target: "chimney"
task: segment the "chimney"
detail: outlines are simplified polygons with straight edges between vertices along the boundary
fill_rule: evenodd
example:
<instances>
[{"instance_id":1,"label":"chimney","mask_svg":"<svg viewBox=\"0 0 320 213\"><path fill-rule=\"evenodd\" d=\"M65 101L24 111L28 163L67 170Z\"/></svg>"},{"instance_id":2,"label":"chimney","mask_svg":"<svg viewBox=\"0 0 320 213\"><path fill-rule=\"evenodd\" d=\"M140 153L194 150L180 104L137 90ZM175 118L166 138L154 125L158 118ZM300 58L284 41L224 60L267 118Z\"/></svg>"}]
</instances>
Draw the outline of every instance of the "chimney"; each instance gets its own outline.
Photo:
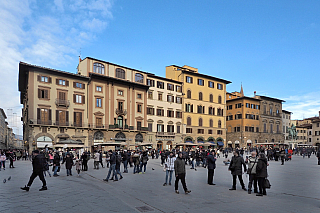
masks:
<instances>
[{"instance_id":1,"label":"chimney","mask_svg":"<svg viewBox=\"0 0 320 213\"><path fill-rule=\"evenodd\" d=\"M254 98L256 95L256 91L254 91Z\"/></svg>"},{"instance_id":2,"label":"chimney","mask_svg":"<svg viewBox=\"0 0 320 213\"><path fill-rule=\"evenodd\" d=\"M319 112L319 120L320 118L320 110Z\"/></svg>"}]
</instances>

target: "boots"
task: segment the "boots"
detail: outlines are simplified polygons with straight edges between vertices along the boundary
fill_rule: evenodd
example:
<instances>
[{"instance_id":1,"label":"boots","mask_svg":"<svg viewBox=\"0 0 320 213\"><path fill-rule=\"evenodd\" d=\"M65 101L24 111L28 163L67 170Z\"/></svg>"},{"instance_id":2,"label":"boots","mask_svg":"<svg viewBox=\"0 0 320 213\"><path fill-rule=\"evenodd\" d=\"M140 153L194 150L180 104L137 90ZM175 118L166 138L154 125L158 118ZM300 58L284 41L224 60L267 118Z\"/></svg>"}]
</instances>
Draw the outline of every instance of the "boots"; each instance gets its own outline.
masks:
<instances>
[{"instance_id":1,"label":"boots","mask_svg":"<svg viewBox=\"0 0 320 213\"><path fill-rule=\"evenodd\" d=\"M24 186L26 187L21 187L22 190L29 191L29 186Z\"/></svg>"}]
</instances>

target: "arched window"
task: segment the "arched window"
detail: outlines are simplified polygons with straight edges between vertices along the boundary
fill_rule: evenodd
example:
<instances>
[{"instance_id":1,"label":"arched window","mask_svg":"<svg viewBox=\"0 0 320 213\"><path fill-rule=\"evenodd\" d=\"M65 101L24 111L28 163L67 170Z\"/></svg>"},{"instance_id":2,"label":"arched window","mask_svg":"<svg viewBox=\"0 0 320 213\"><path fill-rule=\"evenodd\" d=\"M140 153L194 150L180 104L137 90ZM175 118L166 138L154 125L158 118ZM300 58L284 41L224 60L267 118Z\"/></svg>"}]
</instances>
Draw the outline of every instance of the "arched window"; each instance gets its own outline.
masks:
<instances>
[{"instance_id":1,"label":"arched window","mask_svg":"<svg viewBox=\"0 0 320 213\"><path fill-rule=\"evenodd\" d=\"M213 102L213 96L214 95L210 94L209 99L210 102Z\"/></svg>"},{"instance_id":2,"label":"arched window","mask_svg":"<svg viewBox=\"0 0 320 213\"><path fill-rule=\"evenodd\" d=\"M135 76L135 82L143 83L143 75L139 73L136 73Z\"/></svg>"},{"instance_id":3,"label":"arched window","mask_svg":"<svg viewBox=\"0 0 320 213\"><path fill-rule=\"evenodd\" d=\"M213 127L213 120L211 119L210 118L209 123L210 127Z\"/></svg>"},{"instance_id":4,"label":"arched window","mask_svg":"<svg viewBox=\"0 0 320 213\"><path fill-rule=\"evenodd\" d=\"M218 97L218 103L221 104L222 103L222 99L220 95Z\"/></svg>"},{"instance_id":5,"label":"arched window","mask_svg":"<svg viewBox=\"0 0 320 213\"><path fill-rule=\"evenodd\" d=\"M218 123L218 128L221 128L221 120L219 120Z\"/></svg>"},{"instance_id":6,"label":"arched window","mask_svg":"<svg viewBox=\"0 0 320 213\"><path fill-rule=\"evenodd\" d=\"M187 126L191 126L191 117L188 117L187 120Z\"/></svg>"},{"instance_id":7,"label":"arched window","mask_svg":"<svg viewBox=\"0 0 320 213\"><path fill-rule=\"evenodd\" d=\"M199 92L199 100L202 100L203 98L202 92Z\"/></svg>"},{"instance_id":8,"label":"arched window","mask_svg":"<svg viewBox=\"0 0 320 213\"><path fill-rule=\"evenodd\" d=\"M217 111L217 115L220 116L222 115L222 111L221 108L218 108Z\"/></svg>"},{"instance_id":9,"label":"arched window","mask_svg":"<svg viewBox=\"0 0 320 213\"><path fill-rule=\"evenodd\" d=\"M120 68L116 68L116 77L118 78L125 79L125 70L124 70Z\"/></svg>"},{"instance_id":10,"label":"arched window","mask_svg":"<svg viewBox=\"0 0 320 213\"><path fill-rule=\"evenodd\" d=\"M104 74L104 65L100 63L94 63L93 66L93 72L95 73Z\"/></svg>"},{"instance_id":11,"label":"arched window","mask_svg":"<svg viewBox=\"0 0 320 213\"><path fill-rule=\"evenodd\" d=\"M191 91L189 89L187 92L187 98L190 98L191 100Z\"/></svg>"},{"instance_id":12,"label":"arched window","mask_svg":"<svg viewBox=\"0 0 320 213\"><path fill-rule=\"evenodd\" d=\"M118 123L117 123L119 128L123 128L123 117L122 116L118 116L118 120L117 118Z\"/></svg>"},{"instance_id":13,"label":"arched window","mask_svg":"<svg viewBox=\"0 0 320 213\"><path fill-rule=\"evenodd\" d=\"M199 126L200 128L203 124L202 118L199 118Z\"/></svg>"}]
</instances>

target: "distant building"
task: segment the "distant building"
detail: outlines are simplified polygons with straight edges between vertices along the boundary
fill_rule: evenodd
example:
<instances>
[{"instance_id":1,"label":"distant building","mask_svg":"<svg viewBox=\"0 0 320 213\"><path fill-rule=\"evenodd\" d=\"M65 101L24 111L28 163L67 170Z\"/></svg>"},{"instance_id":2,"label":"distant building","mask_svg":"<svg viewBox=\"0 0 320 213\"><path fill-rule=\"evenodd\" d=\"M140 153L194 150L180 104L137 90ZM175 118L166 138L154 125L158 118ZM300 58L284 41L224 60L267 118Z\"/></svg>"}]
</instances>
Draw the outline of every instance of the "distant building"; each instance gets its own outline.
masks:
<instances>
[{"instance_id":1,"label":"distant building","mask_svg":"<svg viewBox=\"0 0 320 213\"><path fill-rule=\"evenodd\" d=\"M4 149L7 148L7 129L8 127L7 128L8 123L6 121L7 117L3 109L1 107L0 109L0 149Z\"/></svg>"},{"instance_id":2,"label":"distant building","mask_svg":"<svg viewBox=\"0 0 320 213\"><path fill-rule=\"evenodd\" d=\"M284 135L285 139L284 143L288 144L293 141L289 136L289 132L288 131L289 127L291 127L291 116L292 112L286 110L282 110L282 131Z\"/></svg>"}]
</instances>

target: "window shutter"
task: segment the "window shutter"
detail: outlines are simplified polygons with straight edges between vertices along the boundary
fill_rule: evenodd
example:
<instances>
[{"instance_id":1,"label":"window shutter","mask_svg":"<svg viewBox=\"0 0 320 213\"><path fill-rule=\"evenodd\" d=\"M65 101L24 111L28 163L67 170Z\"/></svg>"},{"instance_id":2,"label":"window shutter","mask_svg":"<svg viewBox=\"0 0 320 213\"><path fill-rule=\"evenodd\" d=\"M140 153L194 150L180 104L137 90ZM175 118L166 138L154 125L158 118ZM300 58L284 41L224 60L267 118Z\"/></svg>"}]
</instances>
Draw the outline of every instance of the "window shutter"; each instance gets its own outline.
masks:
<instances>
[{"instance_id":1,"label":"window shutter","mask_svg":"<svg viewBox=\"0 0 320 213\"><path fill-rule=\"evenodd\" d=\"M39 81L41 81L41 76L39 74L37 77L37 81L41 82Z\"/></svg>"},{"instance_id":2,"label":"window shutter","mask_svg":"<svg viewBox=\"0 0 320 213\"><path fill-rule=\"evenodd\" d=\"M38 98L41 98L41 91L42 90L38 89Z\"/></svg>"},{"instance_id":3,"label":"window shutter","mask_svg":"<svg viewBox=\"0 0 320 213\"><path fill-rule=\"evenodd\" d=\"M193 78L191 76L191 83L193 83Z\"/></svg>"},{"instance_id":4,"label":"window shutter","mask_svg":"<svg viewBox=\"0 0 320 213\"><path fill-rule=\"evenodd\" d=\"M74 113L74 126L76 123L76 117L77 113L75 111Z\"/></svg>"},{"instance_id":5,"label":"window shutter","mask_svg":"<svg viewBox=\"0 0 320 213\"><path fill-rule=\"evenodd\" d=\"M85 85L86 84L82 83L82 89L85 89Z\"/></svg>"},{"instance_id":6,"label":"window shutter","mask_svg":"<svg viewBox=\"0 0 320 213\"><path fill-rule=\"evenodd\" d=\"M49 91L48 90L44 90L44 97L45 99L49 99L48 94Z\"/></svg>"},{"instance_id":7,"label":"window shutter","mask_svg":"<svg viewBox=\"0 0 320 213\"><path fill-rule=\"evenodd\" d=\"M73 82L73 88L76 88L76 82Z\"/></svg>"},{"instance_id":8,"label":"window shutter","mask_svg":"<svg viewBox=\"0 0 320 213\"><path fill-rule=\"evenodd\" d=\"M52 78L50 76L48 79L48 83L52 83Z\"/></svg>"},{"instance_id":9,"label":"window shutter","mask_svg":"<svg viewBox=\"0 0 320 213\"><path fill-rule=\"evenodd\" d=\"M193 103L191 106L191 112L193 112Z\"/></svg>"},{"instance_id":10,"label":"window shutter","mask_svg":"<svg viewBox=\"0 0 320 213\"><path fill-rule=\"evenodd\" d=\"M37 108L37 120L40 120L41 116L41 109L39 108Z\"/></svg>"},{"instance_id":11,"label":"window shutter","mask_svg":"<svg viewBox=\"0 0 320 213\"><path fill-rule=\"evenodd\" d=\"M69 113L70 112L66 111L66 121L68 124L69 120Z\"/></svg>"},{"instance_id":12,"label":"window shutter","mask_svg":"<svg viewBox=\"0 0 320 213\"><path fill-rule=\"evenodd\" d=\"M82 127L82 112L79 113L80 117L80 124Z\"/></svg>"},{"instance_id":13,"label":"window shutter","mask_svg":"<svg viewBox=\"0 0 320 213\"><path fill-rule=\"evenodd\" d=\"M52 122L52 111L50 108L48 111L48 117L49 123L51 126Z\"/></svg>"},{"instance_id":14,"label":"window shutter","mask_svg":"<svg viewBox=\"0 0 320 213\"><path fill-rule=\"evenodd\" d=\"M59 110L56 110L56 121L57 125L56 123L57 126L59 122Z\"/></svg>"},{"instance_id":15,"label":"window shutter","mask_svg":"<svg viewBox=\"0 0 320 213\"><path fill-rule=\"evenodd\" d=\"M85 104L85 96L82 96L82 104Z\"/></svg>"},{"instance_id":16,"label":"window shutter","mask_svg":"<svg viewBox=\"0 0 320 213\"><path fill-rule=\"evenodd\" d=\"M69 81L66 80L66 86L69 86Z\"/></svg>"},{"instance_id":17,"label":"window shutter","mask_svg":"<svg viewBox=\"0 0 320 213\"><path fill-rule=\"evenodd\" d=\"M56 79L56 85L59 85L59 79Z\"/></svg>"},{"instance_id":18,"label":"window shutter","mask_svg":"<svg viewBox=\"0 0 320 213\"><path fill-rule=\"evenodd\" d=\"M76 94L73 94L73 103L76 103Z\"/></svg>"}]
</instances>

